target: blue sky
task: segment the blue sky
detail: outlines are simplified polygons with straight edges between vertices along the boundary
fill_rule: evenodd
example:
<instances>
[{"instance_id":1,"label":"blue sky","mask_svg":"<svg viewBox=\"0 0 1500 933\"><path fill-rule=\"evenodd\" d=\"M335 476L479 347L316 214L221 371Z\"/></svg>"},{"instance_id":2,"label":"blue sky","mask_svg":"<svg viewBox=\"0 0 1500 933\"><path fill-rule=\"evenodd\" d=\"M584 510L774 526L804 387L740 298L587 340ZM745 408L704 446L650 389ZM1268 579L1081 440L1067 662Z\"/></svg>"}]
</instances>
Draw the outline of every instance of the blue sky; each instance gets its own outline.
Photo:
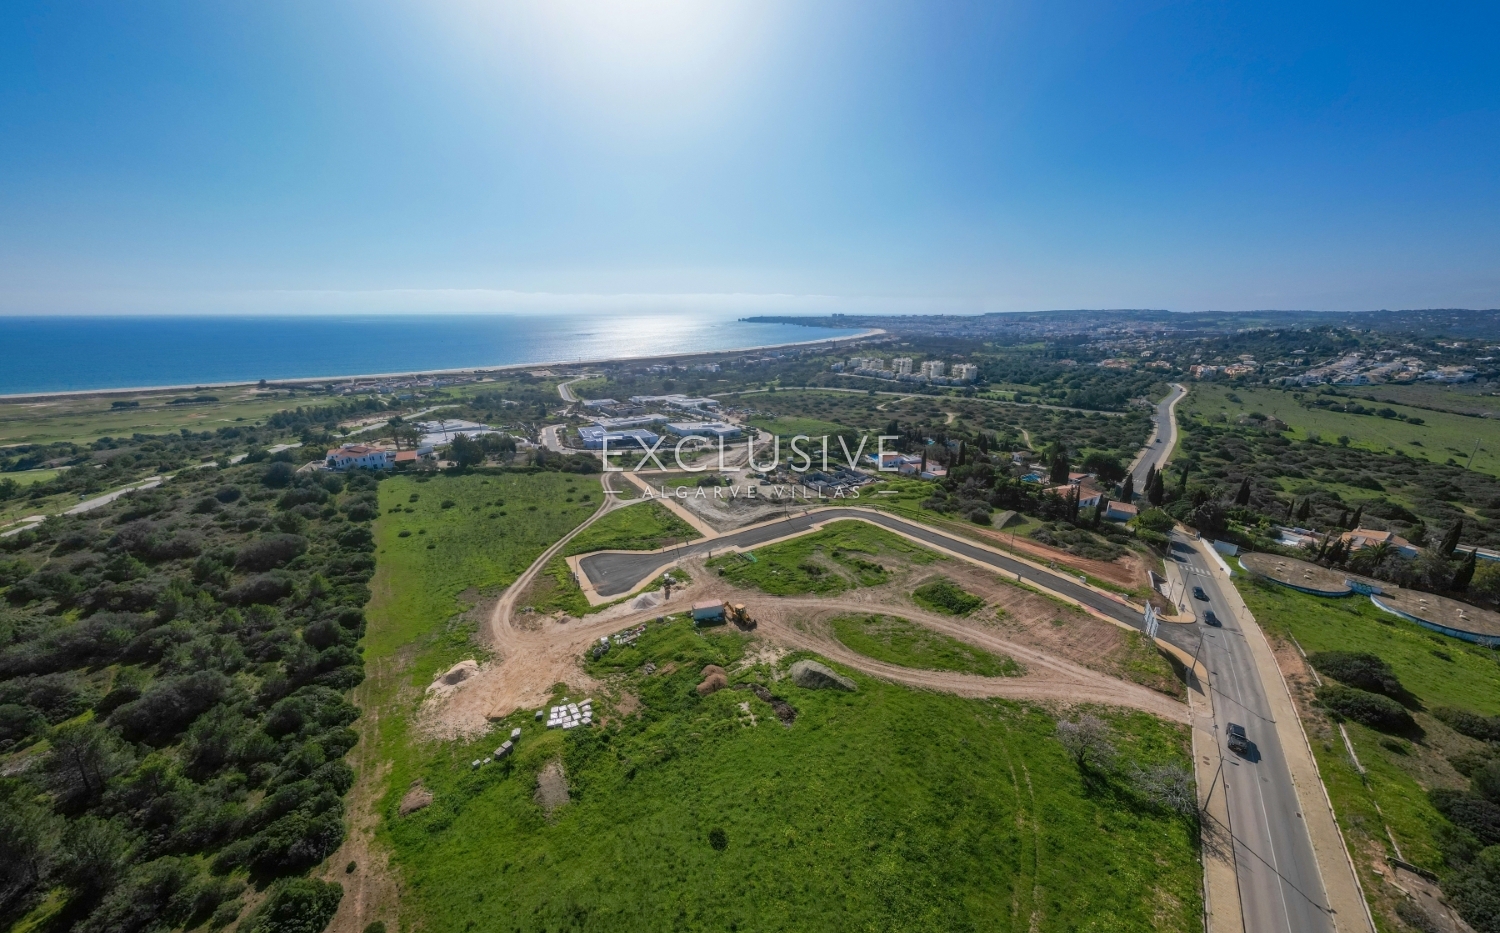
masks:
<instances>
[{"instance_id":1,"label":"blue sky","mask_svg":"<svg viewBox=\"0 0 1500 933\"><path fill-rule=\"evenodd\" d=\"M778 2L418 2L411 0L101 3L9 1L0 16L0 313L190 311L491 310L717 304L750 310L966 311L1128 306L1178 309L1500 307L1500 7L1492 4Z\"/></svg>"}]
</instances>

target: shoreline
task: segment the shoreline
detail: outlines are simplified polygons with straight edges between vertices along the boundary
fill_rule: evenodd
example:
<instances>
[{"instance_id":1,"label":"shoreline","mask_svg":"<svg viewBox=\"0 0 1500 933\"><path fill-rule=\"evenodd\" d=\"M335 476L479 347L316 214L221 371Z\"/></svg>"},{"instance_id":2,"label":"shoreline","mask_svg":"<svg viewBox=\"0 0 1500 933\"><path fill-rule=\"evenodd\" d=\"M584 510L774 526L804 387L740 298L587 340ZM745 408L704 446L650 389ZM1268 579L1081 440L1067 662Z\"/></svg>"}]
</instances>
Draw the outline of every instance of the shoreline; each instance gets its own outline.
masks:
<instances>
[{"instance_id":1,"label":"shoreline","mask_svg":"<svg viewBox=\"0 0 1500 933\"><path fill-rule=\"evenodd\" d=\"M569 360L539 361L491 366L412 370L396 372L297 377L264 380L267 388L292 387L307 383L333 382L425 376L464 375L478 376L541 368L584 367L601 365L664 360L686 360L708 356L830 344L860 340L886 334L883 328L871 328L856 334L839 337L753 346L658 355ZM234 380L221 382L33 392L0 395L0 403L131 394L180 392L248 386L257 387L261 380Z\"/></svg>"}]
</instances>

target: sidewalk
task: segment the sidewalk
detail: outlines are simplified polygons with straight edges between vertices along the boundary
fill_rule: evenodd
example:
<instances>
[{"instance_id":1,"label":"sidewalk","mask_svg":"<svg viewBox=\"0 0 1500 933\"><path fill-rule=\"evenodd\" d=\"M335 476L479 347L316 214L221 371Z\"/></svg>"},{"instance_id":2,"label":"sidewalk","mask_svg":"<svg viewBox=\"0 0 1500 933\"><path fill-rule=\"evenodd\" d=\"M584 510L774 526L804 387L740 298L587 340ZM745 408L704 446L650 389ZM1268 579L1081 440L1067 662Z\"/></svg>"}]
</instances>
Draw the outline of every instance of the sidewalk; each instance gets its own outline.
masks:
<instances>
[{"instance_id":1,"label":"sidewalk","mask_svg":"<svg viewBox=\"0 0 1500 933\"><path fill-rule=\"evenodd\" d=\"M1336 928L1349 933L1375 933L1375 926L1328 796L1287 686L1267 639L1230 579L1216 562L1210 560L1211 572L1219 577L1225 597L1231 601L1267 696L1273 714L1280 743L1302 807L1312 846ZM1212 551L1206 541L1193 542L1200 551Z\"/></svg>"}]
</instances>

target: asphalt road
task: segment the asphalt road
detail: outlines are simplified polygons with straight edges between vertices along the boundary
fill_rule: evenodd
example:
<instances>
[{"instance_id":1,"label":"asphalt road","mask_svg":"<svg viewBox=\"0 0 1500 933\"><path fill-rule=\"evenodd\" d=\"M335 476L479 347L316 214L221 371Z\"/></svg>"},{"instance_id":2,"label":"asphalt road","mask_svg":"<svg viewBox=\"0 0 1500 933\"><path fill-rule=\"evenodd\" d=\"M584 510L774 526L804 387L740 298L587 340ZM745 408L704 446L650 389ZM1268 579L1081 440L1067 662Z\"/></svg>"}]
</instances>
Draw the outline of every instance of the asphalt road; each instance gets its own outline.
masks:
<instances>
[{"instance_id":1,"label":"asphalt road","mask_svg":"<svg viewBox=\"0 0 1500 933\"><path fill-rule=\"evenodd\" d=\"M1157 404L1154 415L1155 431L1152 439L1141 452L1131 470L1134 480L1134 488L1137 493L1145 493L1144 483L1147 473L1152 466L1159 468L1170 456L1177 441L1177 430L1172 405L1187 393L1182 386L1174 384L1171 393Z\"/></svg>"},{"instance_id":2,"label":"asphalt road","mask_svg":"<svg viewBox=\"0 0 1500 933\"><path fill-rule=\"evenodd\" d=\"M1209 671L1218 740L1225 765L1211 792L1226 794L1245 929L1254 933L1318 933L1335 929L1305 821L1275 727L1264 686L1229 602L1225 599L1205 557L1181 535L1173 533L1173 553L1186 573L1188 607L1201 619L1205 609L1212 609L1224 627L1163 625L1163 630L1192 629L1182 633ZM1227 726L1231 721L1243 725L1252 744L1251 754L1242 756L1228 750ZM1196 585L1210 598L1206 601L1196 600L1190 592ZM1200 650L1196 643L1198 634L1204 639Z\"/></svg>"},{"instance_id":3,"label":"asphalt road","mask_svg":"<svg viewBox=\"0 0 1500 933\"><path fill-rule=\"evenodd\" d=\"M1078 583L1076 578L1039 569L929 526L884 513L849 508L827 507L808 511L794 507L787 519L730 533L707 541L691 543L661 553L598 553L582 557L578 563L601 597L610 597L628 593L634 586L678 560L736 546L746 548L809 530L814 525L844 518L863 519L974 560L1014 578L1019 575L1022 581L1060 593L1102 613L1138 628L1144 624L1140 612Z\"/></svg>"}]
</instances>

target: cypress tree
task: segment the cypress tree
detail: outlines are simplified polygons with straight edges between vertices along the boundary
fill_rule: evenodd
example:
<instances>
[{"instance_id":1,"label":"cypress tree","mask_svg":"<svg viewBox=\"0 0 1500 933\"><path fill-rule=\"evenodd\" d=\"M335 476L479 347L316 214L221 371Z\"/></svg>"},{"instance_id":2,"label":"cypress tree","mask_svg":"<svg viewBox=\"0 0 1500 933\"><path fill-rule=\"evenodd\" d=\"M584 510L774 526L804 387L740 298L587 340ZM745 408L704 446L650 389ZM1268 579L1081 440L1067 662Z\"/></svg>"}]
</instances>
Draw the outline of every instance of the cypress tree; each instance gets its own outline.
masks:
<instances>
[{"instance_id":1,"label":"cypress tree","mask_svg":"<svg viewBox=\"0 0 1500 933\"><path fill-rule=\"evenodd\" d=\"M1286 520L1292 521L1294 509L1297 503L1297 501L1295 497L1287 503L1286 514Z\"/></svg>"},{"instance_id":2,"label":"cypress tree","mask_svg":"<svg viewBox=\"0 0 1500 933\"><path fill-rule=\"evenodd\" d=\"M1349 511L1346 509L1341 511L1341 513L1337 523L1337 526L1341 528L1348 528L1349 526L1348 520L1349 516Z\"/></svg>"},{"instance_id":3,"label":"cypress tree","mask_svg":"<svg viewBox=\"0 0 1500 933\"><path fill-rule=\"evenodd\" d=\"M1077 486L1073 487L1069 497L1069 518L1070 522L1076 524L1078 520L1080 501L1079 490Z\"/></svg>"},{"instance_id":4,"label":"cypress tree","mask_svg":"<svg viewBox=\"0 0 1500 933\"><path fill-rule=\"evenodd\" d=\"M1306 521L1311 513L1310 499L1303 499L1297 510L1297 521Z\"/></svg>"},{"instance_id":5,"label":"cypress tree","mask_svg":"<svg viewBox=\"0 0 1500 933\"><path fill-rule=\"evenodd\" d=\"M1154 483L1157 472L1154 465L1148 467L1148 471L1143 481L1142 488L1142 493L1148 496Z\"/></svg>"},{"instance_id":6,"label":"cypress tree","mask_svg":"<svg viewBox=\"0 0 1500 933\"><path fill-rule=\"evenodd\" d=\"M1164 500L1164 481L1161 473L1157 472L1153 478L1153 482L1147 492L1148 501L1154 506L1160 507Z\"/></svg>"},{"instance_id":7,"label":"cypress tree","mask_svg":"<svg viewBox=\"0 0 1500 933\"><path fill-rule=\"evenodd\" d=\"M1363 505L1356 508L1356 510L1351 520L1350 526L1351 530L1359 528L1362 517Z\"/></svg>"},{"instance_id":8,"label":"cypress tree","mask_svg":"<svg viewBox=\"0 0 1500 933\"><path fill-rule=\"evenodd\" d=\"M1122 501L1129 505L1132 501L1134 496L1133 475L1127 475L1122 486Z\"/></svg>"},{"instance_id":9,"label":"cypress tree","mask_svg":"<svg viewBox=\"0 0 1500 933\"><path fill-rule=\"evenodd\" d=\"M1474 575L1476 560L1476 549L1470 549L1464 561L1454 576L1451 588L1455 591L1461 592L1466 591Z\"/></svg>"},{"instance_id":10,"label":"cypress tree","mask_svg":"<svg viewBox=\"0 0 1500 933\"><path fill-rule=\"evenodd\" d=\"M1250 497L1250 482L1248 476L1242 479L1242 482L1234 500L1236 505L1241 507L1248 506Z\"/></svg>"},{"instance_id":11,"label":"cypress tree","mask_svg":"<svg viewBox=\"0 0 1500 933\"><path fill-rule=\"evenodd\" d=\"M1070 467L1066 454L1058 450L1051 459L1049 479L1053 485L1060 485L1066 483L1069 477Z\"/></svg>"},{"instance_id":12,"label":"cypress tree","mask_svg":"<svg viewBox=\"0 0 1500 933\"><path fill-rule=\"evenodd\" d=\"M1105 513L1107 512L1110 501L1107 496L1101 495L1095 510L1092 521L1092 527L1096 529L1098 528Z\"/></svg>"},{"instance_id":13,"label":"cypress tree","mask_svg":"<svg viewBox=\"0 0 1500 933\"><path fill-rule=\"evenodd\" d=\"M1460 517L1446 534L1439 545L1439 553L1445 557L1451 557L1459 542L1463 527L1463 521Z\"/></svg>"},{"instance_id":14,"label":"cypress tree","mask_svg":"<svg viewBox=\"0 0 1500 933\"><path fill-rule=\"evenodd\" d=\"M1181 473L1178 491L1179 495L1185 494L1187 486L1188 477L1190 470L1189 464L1184 464Z\"/></svg>"}]
</instances>

